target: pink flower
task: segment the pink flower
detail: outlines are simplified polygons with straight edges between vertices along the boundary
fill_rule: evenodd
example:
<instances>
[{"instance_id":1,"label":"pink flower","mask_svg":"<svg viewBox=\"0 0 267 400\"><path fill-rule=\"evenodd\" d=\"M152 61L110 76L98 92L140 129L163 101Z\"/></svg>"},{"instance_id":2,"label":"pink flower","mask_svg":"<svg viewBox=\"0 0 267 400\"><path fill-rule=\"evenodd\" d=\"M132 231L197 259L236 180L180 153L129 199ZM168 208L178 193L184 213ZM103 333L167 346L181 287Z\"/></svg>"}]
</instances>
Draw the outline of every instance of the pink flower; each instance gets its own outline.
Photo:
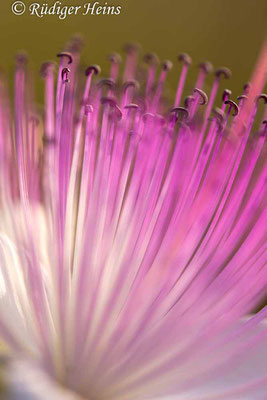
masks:
<instances>
[{"instance_id":1,"label":"pink flower","mask_svg":"<svg viewBox=\"0 0 267 400\"><path fill-rule=\"evenodd\" d=\"M153 53L146 56L147 76L138 83L135 79L141 72L138 62L138 47L127 45L122 84L119 78L120 57L114 53L110 58L111 68L108 79L99 78L100 68L96 66L87 67L85 83L80 75L78 42L74 42L68 52L61 53L55 92L54 87L55 63L47 63L42 67L45 89L45 104L43 117L33 99L25 55L18 56L15 77L14 112L10 107L4 80L0 88L0 335L8 350L8 392L11 399L50 398L75 399L75 395L55 386L57 382L84 398L113 400L158 399L189 400L242 399L261 400L267 397L266 349L267 343L266 308L247 318L265 300L267 279L266 260L266 125L266 95L261 94L266 76L266 46L250 85L246 85L237 103L230 99L231 92L223 89L223 78L231 77L227 68L216 70L210 94L204 93L206 75L212 71L209 63L200 64L195 88L182 104L183 90L191 60L185 53L179 56L182 68L174 102L164 95L164 85L172 65L169 61L162 63L157 80L158 59Z\"/></svg>"}]
</instances>

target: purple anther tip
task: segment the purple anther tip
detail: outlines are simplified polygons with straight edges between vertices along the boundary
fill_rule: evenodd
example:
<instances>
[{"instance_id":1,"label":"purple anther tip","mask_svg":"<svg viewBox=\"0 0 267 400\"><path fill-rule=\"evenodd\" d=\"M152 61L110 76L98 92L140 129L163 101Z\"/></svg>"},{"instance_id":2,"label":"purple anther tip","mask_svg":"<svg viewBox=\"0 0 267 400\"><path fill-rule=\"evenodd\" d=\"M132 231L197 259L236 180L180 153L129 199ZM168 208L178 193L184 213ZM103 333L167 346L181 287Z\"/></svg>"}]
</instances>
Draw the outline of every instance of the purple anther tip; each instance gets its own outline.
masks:
<instances>
[{"instance_id":1,"label":"purple anther tip","mask_svg":"<svg viewBox=\"0 0 267 400\"><path fill-rule=\"evenodd\" d=\"M27 62L28 58L27 53L23 51L22 51L18 53L17 52L16 58L17 64L22 65L23 65Z\"/></svg>"},{"instance_id":2,"label":"purple anther tip","mask_svg":"<svg viewBox=\"0 0 267 400\"><path fill-rule=\"evenodd\" d=\"M154 53L149 53L145 54L145 55L143 59L143 61L149 65L155 65L155 66L159 64L159 60L158 56Z\"/></svg>"},{"instance_id":3,"label":"purple anther tip","mask_svg":"<svg viewBox=\"0 0 267 400\"><path fill-rule=\"evenodd\" d=\"M185 108L188 108L195 99L194 96L190 95L186 97L184 101Z\"/></svg>"},{"instance_id":4,"label":"purple anther tip","mask_svg":"<svg viewBox=\"0 0 267 400\"><path fill-rule=\"evenodd\" d=\"M173 63L169 60L165 60L162 64L162 66L163 70L168 71L170 71L172 69L173 65Z\"/></svg>"},{"instance_id":5,"label":"purple anther tip","mask_svg":"<svg viewBox=\"0 0 267 400\"><path fill-rule=\"evenodd\" d=\"M144 122L148 121L148 119L152 119L155 118L155 114L148 112L146 113L144 113L142 119L143 117Z\"/></svg>"},{"instance_id":6,"label":"purple anther tip","mask_svg":"<svg viewBox=\"0 0 267 400\"><path fill-rule=\"evenodd\" d=\"M244 91L244 94L247 95L248 94L250 90L252 85L250 84L252 83L248 82L246 83L245 83L243 87Z\"/></svg>"},{"instance_id":7,"label":"purple anther tip","mask_svg":"<svg viewBox=\"0 0 267 400\"><path fill-rule=\"evenodd\" d=\"M90 104L86 104L84 110L85 110L85 114L87 115L91 113L93 113L94 109L92 105Z\"/></svg>"},{"instance_id":8,"label":"purple anther tip","mask_svg":"<svg viewBox=\"0 0 267 400\"><path fill-rule=\"evenodd\" d=\"M98 75L101 73L101 69L99 65L92 65L90 66L86 69L85 74L87 76L93 73L93 74Z\"/></svg>"},{"instance_id":9,"label":"purple anther tip","mask_svg":"<svg viewBox=\"0 0 267 400\"><path fill-rule=\"evenodd\" d=\"M123 89L124 91L130 87L134 88L137 92L139 90L140 86L139 82L135 80L128 80L123 83Z\"/></svg>"},{"instance_id":10,"label":"purple anther tip","mask_svg":"<svg viewBox=\"0 0 267 400\"><path fill-rule=\"evenodd\" d=\"M109 54L107 58L109 62L113 63L114 64L120 64L122 60L122 59L119 53L114 52L110 54Z\"/></svg>"},{"instance_id":11,"label":"purple anther tip","mask_svg":"<svg viewBox=\"0 0 267 400\"><path fill-rule=\"evenodd\" d=\"M108 78L104 78L102 79L98 82L98 86L100 87L107 86L111 89L114 89L115 85L115 81L112 79Z\"/></svg>"},{"instance_id":12,"label":"purple anther tip","mask_svg":"<svg viewBox=\"0 0 267 400\"><path fill-rule=\"evenodd\" d=\"M198 104L202 105L206 105L208 102L208 97L206 93L202 90L198 88L195 88L194 91L194 93L197 93L201 98L201 102Z\"/></svg>"},{"instance_id":13,"label":"purple anther tip","mask_svg":"<svg viewBox=\"0 0 267 400\"><path fill-rule=\"evenodd\" d=\"M233 113L233 116L237 116L239 113L239 107L234 101L230 100L226 100L224 103L227 105L229 105L231 111L232 107L234 111Z\"/></svg>"},{"instance_id":14,"label":"purple anther tip","mask_svg":"<svg viewBox=\"0 0 267 400\"><path fill-rule=\"evenodd\" d=\"M139 105L134 103L131 103L126 105L125 104L124 109L130 109L134 110L139 109Z\"/></svg>"},{"instance_id":15,"label":"purple anther tip","mask_svg":"<svg viewBox=\"0 0 267 400\"><path fill-rule=\"evenodd\" d=\"M198 64L198 67L203 70L206 74L211 73L213 70L213 65L208 61L204 61L206 62L202 62Z\"/></svg>"},{"instance_id":16,"label":"purple anther tip","mask_svg":"<svg viewBox=\"0 0 267 400\"><path fill-rule=\"evenodd\" d=\"M248 98L249 97L245 95L241 95L237 97L237 99L238 101L247 100Z\"/></svg>"},{"instance_id":17,"label":"purple anther tip","mask_svg":"<svg viewBox=\"0 0 267 400\"><path fill-rule=\"evenodd\" d=\"M267 94L261 93L263 94L260 94L257 98L257 102L260 102L258 101L263 100L265 105L266 103L267 105Z\"/></svg>"},{"instance_id":18,"label":"purple anther tip","mask_svg":"<svg viewBox=\"0 0 267 400\"><path fill-rule=\"evenodd\" d=\"M176 107L171 110L171 114L174 114L177 118L181 117L181 119L185 121L189 119L190 115L188 109L187 109L183 107Z\"/></svg>"},{"instance_id":19,"label":"purple anther tip","mask_svg":"<svg viewBox=\"0 0 267 400\"><path fill-rule=\"evenodd\" d=\"M50 146L52 145L56 145L57 142L55 137L51 137L45 134L44 134L42 138L43 144L45 146L49 145Z\"/></svg>"},{"instance_id":20,"label":"purple anther tip","mask_svg":"<svg viewBox=\"0 0 267 400\"><path fill-rule=\"evenodd\" d=\"M61 52L57 54L57 57L61 57L59 58L66 57L68 60L68 64L71 64L73 62L73 58L71 54L72 53L66 52Z\"/></svg>"},{"instance_id":21,"label":"purple anther tip","mask_svg":"<svg viewBox=\"0 0 267 400\"><path fill-rule=\"evenodd\" d=\"M61 76L64 83L68 83L69 82L68 75L70 73L70 69L66 67L62 69L62 71Z\"/></svg>"},{"instance_id":22,"label":"purple anther tip","mask_svg":"<svg viewBox=\"0 0 267 400\"><path fill-rule=\"evenodd\" d=\"M31 123L35 126L38 126L40 123L40 121L37 115L31 115L29 119Z\"/></svg>"},{"instance_id":23,"label":"purple anther tip","mask_svg":"<svg viewBox=\"0 0 267 400\"><path fill-rule=\"evenodd\" d=\"M127 53L133 53L137 52L140 48L141 47L139 43L135 42L130 42L126 43L123 47L123 50Z\"/></svg>"},{"instance_id":24,"label":"purple anther tip","mask_svg":"<svg viewBox=\"0 0 267 400\"><path fill-rule=\"evenodd\" d=\"M232 93L231 90L227 89L226 88L223 92L222 99L224 103L229 97L230 97Z\"/></svg>"},{"instance_id":25,"label":"purple anther tip","mask_svg":"<svg viewBox=\"0 0 267 400\"><path fill-rule=\"evenodd\" d=\"M219 108L217 107L212 110L214 114L216 121L220 124L222 124L223 123L225 119L225 115L224 112Z\"/></svg>"},{"instance_id":26,"label":"purple anther tip","mask_svg":"<svg viewBox=\"0 0 267 400\"><path fill-rule=\"evenodd\" d=\"M84 37L80 34L75 34L68 44L68 48L69 52L74 53L79 53L84 45Z\"/></svg>"},{"instance_id":27,"label":"purple anther tip","mask_svg":"<svg viewBox=\"0 0 267 400\"><path fill-rule=\"evenodd\" d=\"M108 105L113 109L114 113L114 114L117 118L119 121L122 117L122 112L120 108L117 104L115 100L113 98L109 97L104 97L102 98L101 99L101 104L106 105Z\"/></svg>"},{"instance_id":28,"label":"purple anther tip","mask_svg":"<svg viewBox=\"0 0 267 400\"><path fill-rule=\"evenodd\" d=\"M159 114L156 114L155 117L160 125L163 126L166 124L166 118Z\"/></svg>"},{"instance_id":29,"label":"purple anther tip","mask_svg":"<svg viewBox=\"0 0 267 400\"><path fill-rule=\"evenodd\" d=\"M181 53L180 55L179 53L178 60L179 61L180 61L184 63L185 65L190 66L192 64L192 60L190 56L186 53Z\"/></svg>"},{"instance_id":30,"label":"purple anther tip","mask_svg":"<svg viewBox=\"0 0 267 400\"><path fill-rule=\"evenodd\" d=\"M215 75L218 79L219 78L222 76L226 79L229 79L231 77L231 73L232 74L230 69L226 67L221 67L215 71Z\"/></svg>"},{"instance_id":31,"label":"purple anther tip","mask_svg":"<svg viewBox=\"0 0 267 400\"><path fill-rule=\"evenodd\" d=\"M50 61L43 63L41 66L40 70L40 74L42 77L46 77L49 70L53 71L55 66L55 63L51 61Z\"/></svg>"}]
</instances>

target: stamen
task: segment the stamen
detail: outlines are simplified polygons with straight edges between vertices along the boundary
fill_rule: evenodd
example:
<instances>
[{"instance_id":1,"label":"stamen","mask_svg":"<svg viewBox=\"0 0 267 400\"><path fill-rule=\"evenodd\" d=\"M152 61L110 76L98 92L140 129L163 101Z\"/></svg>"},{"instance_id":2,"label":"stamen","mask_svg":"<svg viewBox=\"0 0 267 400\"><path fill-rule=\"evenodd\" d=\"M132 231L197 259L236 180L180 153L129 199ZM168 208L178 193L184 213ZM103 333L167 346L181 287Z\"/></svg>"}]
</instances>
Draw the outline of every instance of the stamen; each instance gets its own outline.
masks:
<instances>
[{"instance_id":1,"label":"stamen","mask_svg":"<svg viewBox=\"0 0 267 400\"><path fill-rule=\"evenodd\" d=\"M152 53L147 53L144 57L144 62L149 65L149 67L147 79L146 92L145 92L147 97L149 96L155 80L156 75L156 71L159 64L159 60L156 54Z\"/></svg>"},{"instance_id":2,"label":"stamen","mask_svg":"<svg viewBox=\"0 0 267 400\"><path fill-rule=\"evenodd\" d=\"M165 60L162 64L162 69L161 73L159 77L157 88L155 93L152 105L152 112L156 112L158 107L159 102L162 92L167 75L167 72L171 70L173 65L171 61L167 60Z\"/></svg>"},{"instance_id":3,"label":"stamen","mask_svg":"<svg viewBox=\"0 0 267 400\"><path fill-rule=\"evenodd\" d=\"M137 66L138 52L140 47L138 43L133 42L131 43L127 43L124 47L123 49L127 54L124 72L123 77L123 81L125 81L130 80L135 78L136 66Z\"/></svg>"},{"instance_id":4,"label":"stamen","mask_svg":"<svg viewBox=\"0 0 267 400\"><path fill-rule=\"evenodd\" d=\"M132 97L133 97L134 92L139 90L140 86L139 82L138 82L135 80L128 80L130 81L126 81L123 85L123 89L122 104L123 109L125 105L130 102Z\"/></svg>"},{"instance_id":5,"label":"stamen","mask_svg":"<svg viewBox=\"0 0 267 400\"><path fill-rule=\"evenodd\" d=\"M203 62L198 65L199 69L199 72L195 86L196 87L200 89L202 89L204 82L205 78L207 75L207 74L212 72L213 71L213 67L211 63L207 61L205 62ZM197 100L195 96L194 98L195 100L191 107L191 117L192 119L194 115L197 108Z\"/></svg>"},{"instance_id":6,"label":"stamen","mask_svg":"<svg viewBox=\"0 0 267 400\"><path fill-rule=\"evenodd\" d=\"M231 71L227 68L225 67L221 67L215 71L215 77L211 91L210 96L210 100L206 109L205 115L204 119L207 120L209 116L213 106L217 93L219 86L220 80L222 76L226 79L229 79L231 75ZM204 122L203 127L203 132L206 128L206 125Z\"/></svg>"},{"instance_id":7,"label":"stamen","mask_svg":"<svg viewBox=\"0 0 267 400\"><path fill-rule=\"evenodd\" d=\"M175 104L174 102L174 107L178 107L180 103L181 98L185 82L189 66L192 64L192 61L189 55L185 53L181 53L178 57L178 61L180 61L184 64L183 65L179 81L176 93Z\"/></svg>"},{"instance_id":8,"label":"stamen","mask_svg":"<svg viewBox=\"0 0 267 400\"><path fill-rule=\"evenodd\" d=\"M40 72L41 76L45 78L45 118L44 129L45 133L43 136L43 144L44 146L52 144L54 145L56 142L54 131L55 127L55 122L54 99L54 82L55 62L45 62L41 67ZM48 157L46 153L45 155L47 163L47 169L48 181L49 181L51 173L53 169L52 162L52 155L49 151ZM51 189L50 181L48 184Z\"/></svg>"},{"instance_id":9,"label":"stamen","mask_svg":"<svg viewBox=\"0 0 267 400\"><path fill-rule=\"evenodd\" d=\"M122 60L120 54L113 52L108 56L108 60L111 64L110 73L110 79L114 80L115 83L117 80L119 70L119 66Z\"/></svg>"}]
</instances>

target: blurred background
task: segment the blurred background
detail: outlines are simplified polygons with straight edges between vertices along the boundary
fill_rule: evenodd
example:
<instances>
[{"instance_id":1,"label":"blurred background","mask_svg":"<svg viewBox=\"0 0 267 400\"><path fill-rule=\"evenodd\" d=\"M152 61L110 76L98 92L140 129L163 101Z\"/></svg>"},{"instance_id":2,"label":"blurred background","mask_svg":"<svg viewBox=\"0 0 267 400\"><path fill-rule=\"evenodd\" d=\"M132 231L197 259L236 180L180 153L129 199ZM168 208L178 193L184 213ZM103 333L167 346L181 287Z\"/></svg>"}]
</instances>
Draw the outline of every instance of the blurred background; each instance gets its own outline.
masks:
<instances>
[{"instance_id":1,"label":"blurred background","mask_svg":"<svg viewBox=\"0 0 267 400\"><path fill-rule=\"evenodd\" d=\"M63 49L66 42L77 32L82 33L85 40L82 59L84 64L96 63L102 66L103 75L108 74L108 63L105 56L112 51L120 51L125 41L137 40L142 46L142 52L152 51L157 53L160 59L169 59L174 62L174 67L169 76L168 83L174 93L180 70L177 61L177 55L181 52L188 52L196 63L190 68L189 81L196 77L196 66L199 61L208 60L216 67L227 66L232 70L233 74L230 82L224 85L232 89L234 95L240 94L243 84L249 79L266 32L267 0L113 0L107 1L109 5L120 5L122 9L120 15L91 16L70 16L64 20L59 20L57 16L47 16L43 18L32 16L27 13L21 16L14 15L11 10L12 0L2 0L0 4L1 50L1 57L0 64L7 74L11 83L14 70L14 57L17 51L23 49L29 54L34 73L38 79L38 71L40 66L44 61L54 59L57 52ZM62 5L77 5L86 3L90 0L61 0ZM54 0L24 0L27 7L34 1L53 5ZM38 99L42 101L37 79L37 89ZM100 4L104 5L105 1L99 0Z\"/></svg>"}]
</instances>

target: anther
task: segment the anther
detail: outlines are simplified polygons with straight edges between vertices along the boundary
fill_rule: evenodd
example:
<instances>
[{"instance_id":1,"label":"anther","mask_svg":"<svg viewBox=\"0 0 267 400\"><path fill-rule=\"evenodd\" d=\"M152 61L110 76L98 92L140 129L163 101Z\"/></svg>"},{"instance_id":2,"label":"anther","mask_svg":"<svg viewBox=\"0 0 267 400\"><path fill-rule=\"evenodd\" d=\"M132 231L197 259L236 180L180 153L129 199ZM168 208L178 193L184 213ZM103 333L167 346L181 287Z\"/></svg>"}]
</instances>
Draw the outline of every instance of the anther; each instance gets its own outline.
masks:
<instances>
[{"instance_id":1,"label":"anther","mask_svg":"<svg viewBox=\"0 0 267 400\"><path fill-rule=\"evenodd\" d=\"M165 125L166 121L166 120L162 115L158 114L156 114L155 117L160 125L163 126Z\"/></svg>"},{"instance_id":2,"label":"anther","mask_svg":"<svg viewBox=\"0 0 267 400\"><path fill-rule=\"evenodd\" d=\"M225 115L223 111L219 108L218 109L217 107L212 110L214 114L214 116L217 122L220 127L222 126L225 119Z\"/></svg>"},{"instance_id":3,"label":"anther","mask_svg":"<svg viewBox=\"0 0 267 400\"><path fill-rule=\"evenodd\" d=\"M21 52L16 55L16 68L19 70L23 70L26 66L28 59L27 54L25 52Z\"/></svg>"},{"instance_id":4,"label":"anther","mask_svg":"<svg viewBox=\"0 0 267 400\"><path fill-rule=\"evenodd\" d=\"M151 65L157 66L159 64L159 60L158 56L154 53L148 53L144 56L143 60L146 64Z\"/></svg>"},{"instance_id":5,"label":"anther","mask_svg":"<svg viewBox=\"0 0 267 400\"><path fill-rule=\"evenodd\" d=\"M190 56L186 53L181 53L178 57L178 61L180 61L184 63L185 65L190 66L192 64L192 60Z\"/></svg>"},{"instance_id":6,"label":"anther","mask_svg":"<svg viewBox=\"0 0 267 400\"><path fill-rule=\"evenodd\" d=\"M224 103L230 107L229 112L232 110L233 107L234 111L233 116L237 116L239 113L239 108L238 106L234 101L230 100L226 100Z\"/></svg>"},{"instance_id":7,"label":"anther","mask_svg":"<svg viewBox=\"0 0 267 400\"><path fill-rule=\"evenodd\" d=\"M99 87L107 86L111 89L114 89L115 85L115 83L113 79L105 78L103 79L101 79L98 84Z\"/></svg>"},{"instance_id":8,"label":"anther","mask_svg":"<svg viewBox=\"0 0 267 400\"><path fill-rule=\"evenodd\" d=\"M147 122L149 118L150 119L151 119L155 118L155 114L148 112L142 115L144 116L142 117L144 122Z\"/></svg>"},{"instance_id":9,"label":"anther","mask_svg":"<svg viewBox=\"0 0 267 400\"><path fill-rule=\"evenodd\" d=\"M40 124L40 120L39 119L36 115L32 115L29 119L30 121L34 126L38 126Z\"/></svg>"},{"instance_id":10,"label":"anther","mask_svg":"<svg viewBox=\"0 0 267 400\"><path fill-rule=\"evenodd\" d=\"M122 60L120 54L119 54L115 52L114 52L110 54L109 54L107 58L109 62L116 64L120 64Z\"/></svg>"},{"instance_id":11,"label":"anther","mask_svg":"<svg viewBox=\"0 0 267 400\"><path fill-rule=\"evenodd\" d=\"M206 61L204 62L202 62L198 64L198 67L203 70L206 74L211 73L213 70L213 66L210 62Z\"/></svg>"},{"instance_id":12,"label":"anther","mask_svg":"<svg viewBox=\"0 0 267 400\"><path fill-rule=\"evenodd\" d=\"M26 63L28 59L28 57L26 53L22 51L16 54L16 60L18 64L22 64L22 65Z\"/></svg>"},{"instance_id":13,"label":"anther","mask_svg":"<svg viewBox=\"0 0 267 400\"><path fill-rule=\"evenodd\" d=\"M55 63L51 61L47 62L46 62L42 64L40 70L40 74L42 77L46 77L49 70L53 70L55 66Z\"/></svg>"},{"instance_id":14,"label":"anther","mask_svg":"<svg viewBox=\"0 0 267 400\"><path fill-rule=\"evenodd\" d=\"M87 76L91 74L92 73L96 74L94 75L99 75L101 73L101 69L100 66L96 65L92 65L90 66L86 69L85 74Z\"/></svg>"},{"instance_id":15,"label":"anther","mask_svg":"<svg viewBox=\"0 0 267 400\"><path fill-rule=\"evenodd\" d=\"M242 102L248 99L248 96L244 95L241 95L237 97L237 100Z\"/></svg>"},{"instance_id":16,"label":"anther","mask_svg":"<svg viewBox=\"0 0 267 400\"><path fill-rule=\"evenodd\" d=\"M140 45L136 42L128 42L130 43L126 43L123 47L123 50L127 53L133 53L139 50L140 49Z\"/></svg>"},{"instance_id":17,"label":"anther","mask_svg":"<svg viewBox=\"0 0 267 400\"><path fill-rule=\"evenodd\" d=\"M184 104L185 108L189 108L192 103L193 103L195 99L194 96L190 95L186 97L184 101Z\"/></svg>"},{"instance_id":18,"label":"anther","mask_svg":"<svg viewBox=\"0 0 267 400\"><path fill-rule=\"evenodd\" d=\"M70 41L68 45L68 50L72 53L79 53L84 45L84 39L82 35L80 34L75 34L71 40Z\"/></svg>"},{"instance_id":19,"label":"anther","mask_svg":"<svg viewBox=\"0 0 267 400\"><path fill-rule=\"evenodd\" d=\"M224 103L227 99L228 100L232 93L231 90L227 89L225 89L223 93L222 98L222 99Z\"/></svg>"},{"instance_id":20,"label":"anther","mask_svg":"<svg viewBox=\"0 0 267 400\"><path fill-rule=\"evenodd\" d=\"M162 64L162 69L165 71L170 71L172 69L173 65L173 63L171 61L167 60L165 60Z\"/></svg>"},{"instance_id":21,"label":"anther","mask_svg":"<svg viewBox=\"0 0 267 400\"><path fill-rule=\"evenodd\" d=\"M67 52L61 52L57 54L57 57L61 57L59 58L66 57L68 60L68 64L72 64L73 60L71 53Z\"/></svg>"},{"instance_id":22,"label":"anther","mask_svg":"<svg viewBox=\"0 0 267 400\"><path fill-rule=\"evenodd\" d=\"M125 91L129 88L131 87L137 91L139 90L140 86L139 82L135 80L129 80L125 82L124 82L123 86L123 90Z\"/></svg>"},{"instance_id":23,"label":"anther","mask_svg":"<svg viewBox=\"0 0 267 400\"><path fill-rule=\"evenodd\" d=\"M261 124L263 125L263 129L260 131L260 136L262 137L266 137L267 135L267 120L265 119L264 119Z\"/></svg>"},{"instance_id":24,"label":"anther","mask_svg":"<svg viewBox=\"0 0 267 400\"><path fill-rule=\"evenodd\" d=\"M247 82L249 83L244 84L243 88L244 92L244 95L247 95L249 92L251 88L251 83Z\"/></svg>"},{"instance_id":25,"label":"anther","mask_svg":"<svg viewBox=\"0 0 267 400\"><path fill-rule=\"evenodd\" d=\"M194 91L194 93L197 93L201 98L202 99L200 103L198 104L202 105L206 105L208 102L208 97L206 93L202 90L198 88L195 88Z\"/></svg>"},{"instance_id":26,"label":"anther","mask_svg":"<svg viewBox=\"0 0 267 400\"><path fill-rule=\"evenodd\" d=\"M62 69L62 73L61 74L63 83L67 83L71 80L68 79L69 72L70 74L70 69L66 67Z\"/></svg>"},{"instance_id":27,"label":"anther","mask_svg":"<svg viewBox=\"0 0 267 400\"><path fill-rule=\"evenodd\" d=\"M256 99L257 103L261 100L265 101L264 102L265 105L267 102L267 95L265 94L260 94Z\"/></svg>"},{"instance_id":28,"label":"anther","mask_svg":"<svg viewBox=\"0 0 267 400\"><path fill-rule=\"evenodd\" d=\"M92 114L94 110L92 105L88 104L86 104L84 110L86 116L90 114L91 112Z\"/></svg>"},{"instance_id":29,"label":"anther","mask_svg":"<svg viewBox=\"0 0 267 400\"><path fill-rule=\"evenodd\" d=\"M113 109L114 113L118 120L120 120L122 117L122 112L121 110L114 99L109 97L105 97L101 98L101 104L106 105L108 105Z\"/></svg>"},{"instance_id":30,"label":"anther","mask_svg":"<svg viewBox=\"0 0 267 400\"><path fill-rule=\"evenodd\" d=\"M218 78L220 78L222 74L223 75L225 79L229 79L231 77L231 73L230 69L229 69L226 67L221 67L215 71L215 76Z\"/></svg>"},{"instance_id":31,"label":"anther","mask_svg":"<svg viewBox=\"0 0 267 400\"><path fill-rule=\"evenodd\" d=\"M134 103L131 103L126 105L125 104L124 109L130 109L135 110L139 109L139 106L138 105Z\"/></svg>"},{"instance_id":32,"label":"anther","mask_svg":"<svg viewBox=\"0 0 267 400\"><path fill-rule=\"evenodd\" d=\"M43 144L44 146L51 145L56 145L57 142L55 137L49 137L48 135L44 134L42 138Z\"/></svg>"},{"instance_id":33,"label":"anther","mask_svg":"<svg viewBox=\"0 0 267 400\"><path fill-rule=\"evenodd\" d=\"M187 109L183 107L175 107L171 110L171 114L174 114L177 122L179 120L182 121L187 121L190 116L188 109Z\"/></svg>"}]
</instances>

